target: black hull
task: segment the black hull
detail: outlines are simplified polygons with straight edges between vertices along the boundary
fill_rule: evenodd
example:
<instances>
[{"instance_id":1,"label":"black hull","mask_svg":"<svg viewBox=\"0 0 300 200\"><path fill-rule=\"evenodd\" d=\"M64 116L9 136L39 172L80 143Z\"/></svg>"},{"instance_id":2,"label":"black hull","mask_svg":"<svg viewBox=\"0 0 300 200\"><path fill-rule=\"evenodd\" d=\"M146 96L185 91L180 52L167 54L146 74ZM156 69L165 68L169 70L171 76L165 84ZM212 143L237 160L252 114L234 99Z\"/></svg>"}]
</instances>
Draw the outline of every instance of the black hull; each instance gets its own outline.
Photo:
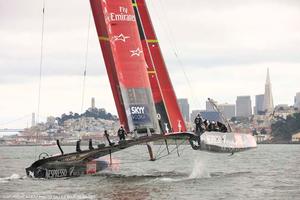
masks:
<instances>
[{"instance_id":1,"label":"black hull","mask_svg":"<svg viewBox=\"0 0 300 200\"><path fill-rule=\"evenodd\" d=\"M198 140L199 136L192 132L186 132L184 133L174 133L166 135L154 134L151 136L144 136L137 139L127 140L116 145L108 146L101 147L93 150L89 150L62 155L50 157L38 160L31 165L30 167L26 168L26 172L27 176L35 178L51 178L72 177L76 177L84 174L95 173L104 169L108 167L109 163L105 161L95 160L96 159L110 154L136 145L160 140L171 139L189 140L193 149L195 150L215 152L222 153L231 153L243 151L256 147L256 142L254 146L227 146L221 143L217 144L211 143L203 140L201 135L201 142ZM229 133L211 133L216 138L221 138L225 136L231 137L235 134ZM202 134L204 135L208 133Z\"/></svg>"},{"instance_id":2,"label":"black hull","mask_svg":"<svg viewBox=\"0 0 300 200\"><path fill-rule=\"evenodd\" d=\"M127 140L116 145L97 148L93 150L89 150L62 155L50 157L38 160L31 165L30 167L26 168L26 172L27 176L37 178L51 178L70 177L79 176L83 174L87 174L90 162L96 159L110 154L130 147L136 145L140 144L154 141L163 139L166 137L163 135L152 135L151 137L145 136L140 138L136 140ZM99 171L104 169L110 164L103 161L96 161L96 170L92 171Z\"/></svg>"}]
</instances>

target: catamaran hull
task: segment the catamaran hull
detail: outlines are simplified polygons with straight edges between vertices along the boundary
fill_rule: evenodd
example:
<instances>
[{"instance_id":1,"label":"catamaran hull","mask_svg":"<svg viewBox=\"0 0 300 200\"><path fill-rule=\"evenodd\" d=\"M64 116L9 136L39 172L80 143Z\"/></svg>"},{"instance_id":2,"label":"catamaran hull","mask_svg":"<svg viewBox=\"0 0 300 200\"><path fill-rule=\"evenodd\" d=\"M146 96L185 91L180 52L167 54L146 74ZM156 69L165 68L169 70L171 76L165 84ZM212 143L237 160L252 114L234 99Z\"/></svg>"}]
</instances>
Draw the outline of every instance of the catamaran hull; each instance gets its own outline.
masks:
<instances>
[{"instance_id":1,"label":"catamaran hull","mask_svg":"<svg viewBox=\"0 0 300 200\"><path fill-rule=\"evenodd\" d=\"M106 169L109 165L109 163L105 161L102 161L96 160L88 163L80 162L72 162L66 163L68 162L47 163L36 168L32 167L30 167L26 168L26 172L27 176L34 178L45 178L49 179L53 178L72 177L77 177L86 174L94 174L99 171Z\"/></svg>"},{"instance_id":2,"label":"catamaran hull","mask_svg":"<svg viewBox=\"0 0 300 200\"><path fill-rule=\"evenodd\" d=\"M26 173L28 177L37 178L49 178L76 177L85 174L93 174L104 169L108 167L111 161L99 160L99 158L109 155L113 153L135 145L148 143L149 142L163 139L166 137L163 135L154 134L151 136L142 136L137 139L128 140L120 143L116 145L97 148L92 150L86 150L81 152L77 152L45 158L35 161L30 167L26 168Z\"/></svg>"},{"instance_id":3,"label":"catamaran hull","mask_svg":"<svg viewBox=\"0 0 300 200\"><path fill-rule=\"evenodd\" d=\"M248 150L257 147L256 141L252 135L246 134L231 133L211 132L206 132L201 135L201 140L199 140L199 135L192 132L182 132L180 133L174 133L165 135L155 134L151 136L144 136L137 139L129 140L113 146L108 146L96 149L62 155L41 159L33 163L30 167L26 168L26 172L27 176L35 178L48 178L75 177L85 174L93 174L106 168L109 166L109 161L99 160L99 158L135 145L147 143L160 140L172 139L189 140L191 145L194 150L206 151L222 153L233 153ZM155 160L154 156L149 160Z\"/></svg>"},{"instance_id":4,"label":"catamaran hull","mask_svg":"<svg viewBox=\"0 0 300 200\"><path fill-rule=\"evenodd\" d=\"M234 133L210 132L204 132L201 136L200 142L197 136L192 136L190 139L190 143L193 149L196 150L215 152L224 153L230 153L239 152L255 148L257 147L257 144L255 139L252 135L248 134Z\"/></svg>"}]
</instances>

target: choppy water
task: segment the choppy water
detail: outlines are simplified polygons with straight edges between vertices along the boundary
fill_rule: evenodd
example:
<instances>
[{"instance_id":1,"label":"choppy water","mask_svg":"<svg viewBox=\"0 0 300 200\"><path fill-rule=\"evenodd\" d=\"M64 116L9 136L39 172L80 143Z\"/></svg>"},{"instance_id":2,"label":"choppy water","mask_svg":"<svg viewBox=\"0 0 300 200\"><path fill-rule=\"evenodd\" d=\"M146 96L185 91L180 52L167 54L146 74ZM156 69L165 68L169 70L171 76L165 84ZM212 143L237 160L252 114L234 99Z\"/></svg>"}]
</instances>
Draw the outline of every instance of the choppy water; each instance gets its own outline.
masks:
<instances>
[{"instance_id":1,"label":"choppy water","mask_svg":"<svg viewBox=\"0 0 300 200\"><path fill-rule=\"evenodd\" d=\"M68 178L48 180L42 179L31 179L26 177L24 169L33 163L35 152L47 151L51 153L58 153L58 149L54 147L0 147L0 199L117 199L231 199L300 199L300 145L259 145L258 149L236 154L232 156L225 154L216 154L191 150L190 146L181 146L179 158L176 152L170 156L165 157L153 162L147 160L147 150L145 146L138 146L114 154L114 164L108 169L95 175L84 176L76 178ZM70 152L75 147L62 147ZM160 147L155 146L157 152Z\"/></svg>"}]
</instances>

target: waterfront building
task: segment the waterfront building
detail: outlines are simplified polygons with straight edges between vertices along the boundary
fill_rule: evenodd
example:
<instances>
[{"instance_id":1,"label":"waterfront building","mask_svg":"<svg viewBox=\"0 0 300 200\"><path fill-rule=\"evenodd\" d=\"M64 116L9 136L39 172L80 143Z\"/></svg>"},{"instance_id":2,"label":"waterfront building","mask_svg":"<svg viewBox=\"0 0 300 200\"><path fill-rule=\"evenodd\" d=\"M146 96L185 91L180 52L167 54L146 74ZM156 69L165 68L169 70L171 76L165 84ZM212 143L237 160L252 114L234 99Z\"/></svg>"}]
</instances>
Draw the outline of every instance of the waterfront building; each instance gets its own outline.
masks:
<instances>
[{"instance_id":1,"label":"waterfront building","mask_svg":"<svg viewBox=\"0 0 300 200\"><path fill-rule=\"evenodd\" d=\"M259 94L261 95L256 95L255 98L255 107L254 112L256 115L260 115L261 114L265 111L264 106L264 94Z\"/></svg>"},{"instance_id":2,"label":"waterfront building","mask_svg":"<svg viewBox=\"0 0 300 200\"><path fill-rule=\"evenodd\" d=\"M294 99L294 107L299 109L297 110L300 110L300 92L296 93L296 95Z\"/></svg>"},{"instance_id":3,"label":"waterfront building","mask_svg":"<svg viewBox=\"0 0 300 200\"><path fill-rule=\"evenodd\" d=\"M252 115L252 111L251 98L250 96L238 96L236 100L236 116L239 117L248 117Z\"/></svg>"},{"instance_id":4,"label":"waterfront building","mask_svg":"<svg viewBox=\"0 0 300 200\"><path fill-rule=\"evenodd\" d=\"M178 104L179 106L182 114L185 121L188 122L190 121L189 115L190 115L188 99L186 98L179 98L178 100L177 98Z\"/></svg>"},{"instance_id":5,"label":"waterfront building","mask_svg":"<svg viewBox=\"0 0 300 200\"><path fill-rule=\"evenodd\" d=\"M299 133L293 134L292 137L292 142L300 142L300 131Z\"/></svg>"},{"instance_id":6,"label":"waterfront building","mask_svg":"<svg viewBox=\"0 0 300 200\"><path fill-rule=\"evenodd\" d=\"M270 79L269 70L268 68L267 73L267 74L265 86L264 103L264 110L268 113L272 112L274 109L273 99L271 83Z\"/></svg>"},{"instance_id":7,"label":"waterfront building","mask_svg":"<svg viewBox=\"0 0 300 200\"><path fill-rule=\"evenodd\" d=\"M219 110L222 112L227 119L230 119L236 115L235 112L236 111L235 104L230 104L224 103L226 104L222 104L218 105Z\"/></svg>"}]
</instances>

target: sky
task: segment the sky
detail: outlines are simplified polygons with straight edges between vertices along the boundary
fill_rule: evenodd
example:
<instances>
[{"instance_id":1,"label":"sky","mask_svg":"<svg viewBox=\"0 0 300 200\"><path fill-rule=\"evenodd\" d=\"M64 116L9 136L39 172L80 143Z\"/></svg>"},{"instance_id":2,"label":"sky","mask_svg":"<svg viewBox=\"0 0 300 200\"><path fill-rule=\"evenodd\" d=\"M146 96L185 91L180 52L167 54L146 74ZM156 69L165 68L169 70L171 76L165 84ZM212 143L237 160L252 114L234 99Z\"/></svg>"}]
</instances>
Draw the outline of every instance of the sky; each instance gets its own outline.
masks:
<instances>
[{"instance_id":1,"label":"sky","mask_svg":"<svg viewBox=\"0 0 300 200\"><path fill-rule=\"evenodd\" d=\"M270 73L275 104L293 104L295 94L300 91L300 0L187 0L183 2L179 0L147 0L149 10L169 72L175 90L178 98L188 98L192 109L205 109L205 100L209 97L221 103L235 103L236 96L243 95L251 95L254 106L255 95L264 93L264 87L267 69L270 68ZM83 75L85 64L86 47L88 42L87 72L83 110L90 107L90 97L96 97L96 107L104 108L109 112L117 115L93 20L89 18L91 12L88 0L46 0L44 28L43 57L39 122L43 120L48 116L59 116L63 113L82 111ZM0 124L0 128L21 128L31 124L31 113L38 111L39 70L42 29L42 0L0 0Z\"/></svg>"}]
</instances>

